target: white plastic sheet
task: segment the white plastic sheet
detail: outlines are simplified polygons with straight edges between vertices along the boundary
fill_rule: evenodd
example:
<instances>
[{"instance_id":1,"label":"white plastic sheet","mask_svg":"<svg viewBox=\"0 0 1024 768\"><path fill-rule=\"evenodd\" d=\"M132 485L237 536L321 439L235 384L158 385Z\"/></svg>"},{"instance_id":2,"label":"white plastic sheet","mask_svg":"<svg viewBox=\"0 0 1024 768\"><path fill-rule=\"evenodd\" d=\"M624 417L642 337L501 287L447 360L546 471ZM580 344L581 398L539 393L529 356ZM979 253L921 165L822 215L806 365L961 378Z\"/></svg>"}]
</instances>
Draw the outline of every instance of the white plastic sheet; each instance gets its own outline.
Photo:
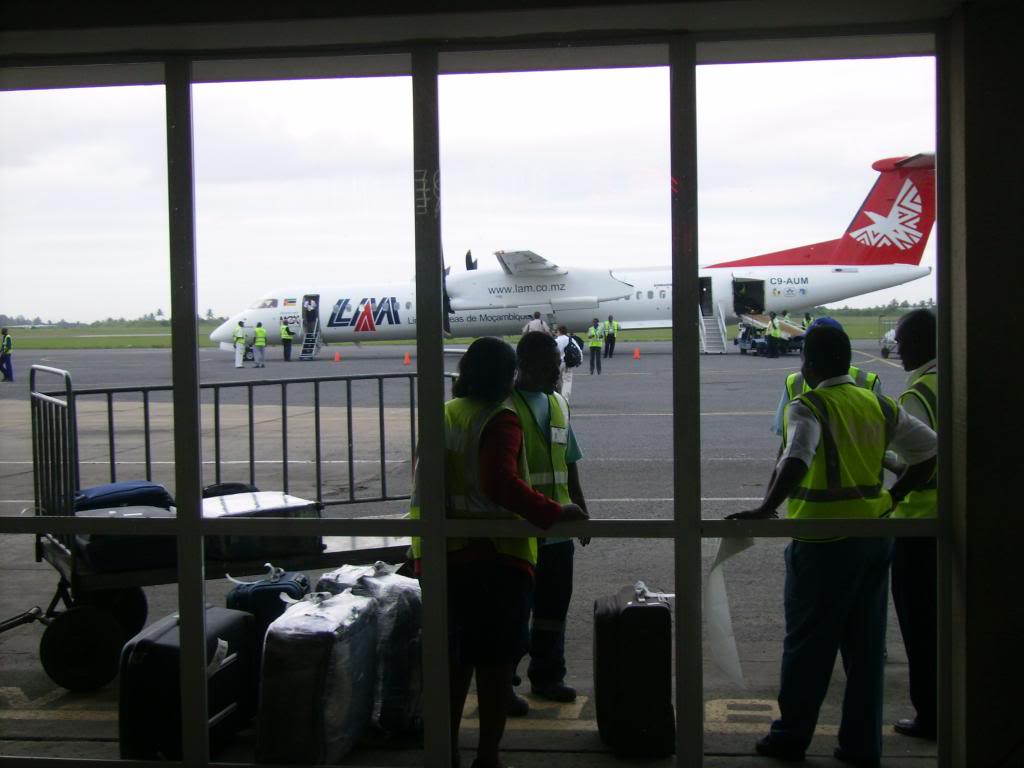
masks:
<instances>
[{"instance_id":1,"label":"white plastic sheet","mask_svg":"<svg viewBox=\"0 0 1024 768\"><path fill-rule=\"evenodd\" d=\"M706 581L703 596L703 611L706 618L709 642L713 660L720 670L736 685L741 688L746 688L732 624L730 607L724 579L724 566L728 560L752 546L755 541L751 538L724 538L719 541L716 555Z\"/></svg>"}]
</instances>

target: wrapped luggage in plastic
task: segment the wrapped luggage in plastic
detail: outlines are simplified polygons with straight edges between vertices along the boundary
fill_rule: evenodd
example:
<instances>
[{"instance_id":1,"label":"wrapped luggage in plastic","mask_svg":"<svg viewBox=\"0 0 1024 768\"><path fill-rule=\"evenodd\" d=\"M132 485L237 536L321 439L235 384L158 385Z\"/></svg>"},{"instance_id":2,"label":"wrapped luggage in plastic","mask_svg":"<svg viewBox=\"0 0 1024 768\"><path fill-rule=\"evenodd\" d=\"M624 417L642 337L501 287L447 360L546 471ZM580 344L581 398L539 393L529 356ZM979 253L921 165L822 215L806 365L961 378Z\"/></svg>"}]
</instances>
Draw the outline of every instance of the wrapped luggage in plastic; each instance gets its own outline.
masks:
<instances>
[{"instance_id":1,"label":"wrapped luggage in plastic","mask_svg":"<svg viewBox=\"0 0 1024 768\"><path fill-rule=\"evenodd\" d=\"M333 596L317 592L292 605L269 626L265 639L259 702L256 760L260 762L299 764L335 763L348 753L359 736L370 722L373 709L376 662L377 601L373 597L347 592Z\"/></svg>"},{"instance_id":2,"label":"wrapped luggage in plastic","mask_svg":"<svg viewBox=\"0 0 1024 768\"><path fill-rule=\"evenodd\" d=\"M398 567L378 561L375 565L363 566L347 565L321 576L316 587L317 591L339 593L348 588L364 590L378 600L378 630L377 677L375 688L374 721L388 733L405 733L422 728L422 672L421 653L422 607L419 581L396 574Z\"/></svg>"}]
</instances>

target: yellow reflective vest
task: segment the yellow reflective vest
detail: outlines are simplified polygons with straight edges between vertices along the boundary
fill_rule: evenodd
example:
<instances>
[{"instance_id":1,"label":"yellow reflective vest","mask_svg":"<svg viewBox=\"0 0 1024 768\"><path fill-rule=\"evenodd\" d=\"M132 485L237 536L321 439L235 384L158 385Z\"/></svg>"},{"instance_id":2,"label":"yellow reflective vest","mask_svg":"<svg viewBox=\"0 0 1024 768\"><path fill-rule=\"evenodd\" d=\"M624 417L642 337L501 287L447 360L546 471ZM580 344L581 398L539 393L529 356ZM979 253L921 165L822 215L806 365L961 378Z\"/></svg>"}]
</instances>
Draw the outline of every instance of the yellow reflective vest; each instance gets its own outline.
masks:
<instances>
[{"instance_id":1,"label":"yellow reflective vest","mask_svg":"<svg viewBox=\"0 0 1024 768\"><path fill-rule=\"evenodd\" d=\"M512 402L519 417L523 432L530 487L561 504L570 504L568 484L568 469L566 459L568 444L568 404L559 393L547 394L549 405L549 433L544 435L529 405L519 391L513 391Z\"/></svg>"},{"instance_id":2,"label":"yellow reflective vest","mask_svg":"<svg viewBox=\"0 0 1024 768\"><path fill-rule=\"evenodd\" d=\"M620 325L618 321L604 321L604 330L606 335L617 335L620 329Z\"/></svg>"},{"instance_id":3,"label":"yellow reflective vest","mask_svg":"<svg viewBox=\"0 0 1024 768\"><path fill-rule=\"evenodd\" d=\"M265 328L261 327L254 328L254 346L259 347L265 347L267 343L267 332Z\"/></svg>"},{"instance_id":4,"label":"yellow reflective vest","mask_svg":"<svg viewBox=\"0 0 1024 768\"><path fill-rule=\"evenodd\" d=\"M468 398L456 398L445 403L445 470L446 514L449 519L523 519L519 516L491 501L483 494L479 464L480 441L485 428L492 418L502 411L516 412L514 405L508 400L498 404L483 402ZM537 542L535 537L517 538L492 538L493 544L499 553L521 559L533 565L537 563ZM519 457L519 477L530 485L530 475L527 463L525 428L524 423L524 438ZM418 470L414 478L409 518L419 520ZM469 538L449 537L447 541L448 552L460 550L471 544ZM413 558L419 559L422 553L420 537L412 537Z\"/></svg>"},{"instance_id":5,"label":"yellow reflective vest","mask_svg":"<svg viewBox=\"0 0 1024 768\"><path fill-rule=\"evenodd\" d=\"M293 335L290 330L289 326L285 323L282 323L280 331L280 336L283 341L290 341L293 339Z\"/></svg>"},{"instance_id":6,"label":"yellow reflective vest","mask_svg":"<svg viewBox=\"0 0 1024 768\"><path fill-rule=\"evenodd\" d=\"M787 376L785 383L787 399L791 401L799 395L811 391L804 378L802 372L796 371ZM874 391L879 378L876 373L864 371L851 364L848 373L855 385L870 391ZM784 431L788 415L788 407L783 410L783 427Z\"/></svg>"},{"instance_id":7,"label":"yellow reflective vest","mask_svg":"<svg viewBox=\"0 0 1024 768\"><path fill-rule=\"evenodd\" d=\"M233 341L236 345L239 344L245 345L246 341L246 334L244 328L240 326L236 326L233 335Z\"/></svg>"},{"instance_id":8,"label":"yellow reflective vest","mask_svg":"<svg viewBox=\"0 0 1024 768\"><path fill-rule=\"evenodd\" d=\"M787 517L794 518L876 518L884 516L891 508L891 498L882 485L882 460L896 425L899 406L891 399L850 384L838 385L814 389L795 398L807 407L821 426L821 437L809 469L788 500Z\"/></svg>"},{"instance_id":9,"label":"yellow reflective vest","mask_svg":"<svg viewBox=\"0 0 1024 768\"><path fill-rule=\"evenodd\" d=\"M590 326L587 332L587 337L588 347L593 348L601 348L603 345L604 333L604 329L598 325L598 327Z\"/></svg>"},{"instance_id":10,"label":"yellow reflective vest","mask_svg":"<svg viewBox=\"0 0 1024 768\"><path fill-rule=\"evenodd\" d=\"M924 486L908 493L893 510L892 517L909 518L918 518L937 517L937 469ZM927 423L933 430L937 430L937 371L933 367L920 375L917 379L910 383L908 387L898 398L901 405L911 398L916 398L923 406L927 415Z\"/></svg>"}]
</instances>

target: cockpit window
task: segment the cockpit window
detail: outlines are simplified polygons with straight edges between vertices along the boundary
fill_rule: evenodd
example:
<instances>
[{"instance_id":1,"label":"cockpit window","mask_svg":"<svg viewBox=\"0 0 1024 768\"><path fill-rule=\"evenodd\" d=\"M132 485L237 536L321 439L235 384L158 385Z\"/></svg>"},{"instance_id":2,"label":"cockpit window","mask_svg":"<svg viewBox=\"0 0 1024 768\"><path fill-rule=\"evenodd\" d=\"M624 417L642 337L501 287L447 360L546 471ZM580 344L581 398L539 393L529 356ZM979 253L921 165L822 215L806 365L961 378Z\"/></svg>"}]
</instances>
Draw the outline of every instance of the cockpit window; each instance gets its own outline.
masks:
<instances>
[{"instance_id":1,"label":"cockpit window","mask_svg":"<svg viewBox=\"0 0 1024 768\"><path fill-rule=\"evenodd\" d=\"M265 298L257 301L250 306L250 309L278 308L278 300L275 298Z\"/></svg>"}]
</instances>

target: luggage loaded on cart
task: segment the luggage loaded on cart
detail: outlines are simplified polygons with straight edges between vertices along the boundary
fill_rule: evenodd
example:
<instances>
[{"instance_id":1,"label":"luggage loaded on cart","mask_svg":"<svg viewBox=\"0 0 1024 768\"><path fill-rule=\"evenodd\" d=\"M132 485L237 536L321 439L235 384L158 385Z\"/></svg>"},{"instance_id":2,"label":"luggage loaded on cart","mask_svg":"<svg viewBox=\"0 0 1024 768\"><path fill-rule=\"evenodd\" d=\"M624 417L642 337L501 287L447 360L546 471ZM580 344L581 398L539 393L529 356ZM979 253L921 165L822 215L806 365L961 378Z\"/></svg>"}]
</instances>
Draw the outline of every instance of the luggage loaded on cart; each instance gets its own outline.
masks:
<instances>
[{"instance_id":1,"label":"luggage loaded on cart","mask_svg":"<svg viewBox=\"0 0 1024 768\"><path fill-rule=\"evenodd\" d=\"M30 375L35 489L34 515L46 520L51 532L35 535L36 561L46 561L58 572L58 585L46 610L37 606L0 624L0 633L37 620L45 625L40 644L41 665L55 683L71 690L88 691L104 686L117 676L122 647L145 626L149 607L143 587L178 582L176 511L173 496L161 485L142 479L80 489L74 395L67 372L34 365ZM332 569L347 563L372 563L378 560L402 560L408 539L371 537L207 535L205 579L261 573L270 558L287 571ZM227 483L207 488L201 503L204 520L255 517L319 519L323 504L276 491L259 491L247 484ZM39 372L63 377L64 393L41 393L34 382ZM140 522L127 530L128 519ZM88 518L87 533L79 523ZM73 517L79 524L67 525Z\"/></svg>"}]
</instances>

